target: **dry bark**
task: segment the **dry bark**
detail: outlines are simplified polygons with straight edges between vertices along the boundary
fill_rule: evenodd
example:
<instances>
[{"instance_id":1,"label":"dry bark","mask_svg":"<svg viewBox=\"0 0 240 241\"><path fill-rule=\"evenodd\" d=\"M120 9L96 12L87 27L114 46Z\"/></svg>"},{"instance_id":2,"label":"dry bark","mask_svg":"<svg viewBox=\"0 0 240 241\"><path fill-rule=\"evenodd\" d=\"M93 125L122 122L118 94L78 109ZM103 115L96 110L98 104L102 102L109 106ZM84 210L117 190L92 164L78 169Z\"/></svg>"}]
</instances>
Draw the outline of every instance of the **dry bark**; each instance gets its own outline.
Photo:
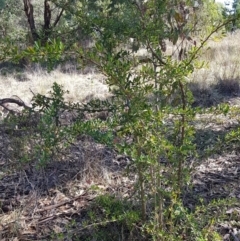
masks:
<instances>
[{"instance_id":1,"label":"dry bark","mask_svg":"<svg viewBox=\"0 0 240 241\"><path fill-rule=\"evenodd\" d=\"M32 3L31 5L31 0L23 0L24 6L24 10L27 17L30 29L32 36L33 41L35 41L39 40L40 37L38 33L37 32L35 24L34 15L33 17L34 9Z\"/></svg>"},{"instance_id":2,"label":"dry bark","mask_svg":"<svg viewBox=\"0 0 240 241\"><path fill-rule=\"evenodd\" d=\"M29 25L33 41L34 42L40 40L41 40L42 44L45 44L48 40L51 34L53 28L58 24L61 17L64 11L64 9L63 7L57 16L53 24L51 26L52 15L52 11L50 7L49 0L45 0L44 3L44 17L43 32L43 36L40 36L37 31L35 24L34 15L34 8L31 2L31 0L23 0L24 5L24 9L26 16L28 20Z\"/></svg>"}]
</instances>

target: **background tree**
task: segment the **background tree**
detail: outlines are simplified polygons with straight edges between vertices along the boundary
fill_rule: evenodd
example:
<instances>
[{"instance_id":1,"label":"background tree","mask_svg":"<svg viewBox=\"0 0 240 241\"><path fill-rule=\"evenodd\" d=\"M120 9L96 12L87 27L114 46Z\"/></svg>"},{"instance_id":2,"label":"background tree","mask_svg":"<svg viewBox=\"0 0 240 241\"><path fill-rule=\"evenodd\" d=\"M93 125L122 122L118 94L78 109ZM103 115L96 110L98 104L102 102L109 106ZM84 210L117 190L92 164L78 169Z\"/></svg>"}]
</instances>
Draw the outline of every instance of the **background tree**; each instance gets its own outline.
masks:
<instances>
[{"instance_id":1,"label":"background tree","mask_svg":"<svg viewBox=\"0 0 240 241\"><path fill-rule=\"evenodd\" d=\"M238 16L240 15L240 1L238 0L234 0L232 6L232 12L233 16L237 17ZM240 27L240 23L239 18L237 21L237 19L233 21L232 25L234 25L231 27L235 29Z\"/></svg>"},{"instance_id":2,"label":"background tree","mask_svg":"<svg viewBox=\"0 0 240 241\"><path fill-rule=\"evenodd\" d=\"M150 5L154 6L154 1L150 1L146 2L141 0L135 1L128 1L124 0L118 1L111 1L107 0L103 1L98 0L84 1L86 0L78 1L73 0L69 1L54 0L50 1L44 0L39 1L33 0L25 0L16 2L12 0L9 0L7 6L3 0L2 3L3 9L2 9L0 30L2 35L6 38L14 45L23 49L37 41L44 45L49 39L60 39L65 45L65 50L70 49L73 44L78 44L87 46L91 43L91 39L96 35L101 34L101 29L94 23L94 19L114 17L114 20L106 26L111 28L115 37L125 41L126 45L130 37L135 39L131 47L136 50L140 47L137 34L134 27L141 28L140 20L138 16L130 10L132 6L138 7L141 11L142 16L149 17L154 17L150 9ZM188 35L189 29L194 29L196 34L207 32L211 30L212 26L216 25L222 18L220 6L215 3L211 0L204 0L198 2L198 7L194 7L192 2L189 3L182 1L184 7L180 11L180 5L173 1L168 1L167 6L174 11L161 17L166 20L164 24L172 24L167 22L168 16L175 14L175 18L182 18L181 14L185 11L185 15L186 19L181 23L182 35L186 40ZM159 41L164 48L164 42L161 38ZM171 38L174 37L172 32ZM91 24L86 21L91 21ZM16 51L13 53L16 55Z\"/></svg>"},{"instance_id":3,"label":"background tree","mask_svg":"<svg viewBox=\"0 0 240 241\"><path fill-rule=\"evenodd\" d=\"M59 22L64 10L64 8L61 8L57 14L56 13L55 19L52 19L54 6L50 6L50 1L46 0L44 0L43 5L43 16L44 22L41 29L37 29L35 23L34 11L34 7L31 1L32 0L23 0L24 6L24 11L26 15L28 22L33 42L38 41L40 40L43 45L48 41L53 31L53 30Z\"/></svg>"},{"instance_id":4,"label":"background tree","mask_svg":"<svg viewBox=\"0 0 240 241\"><path fill-rule=\"evenodd\" d=\"M22 13L23 5L21 1L16 1L10 0L8 1L2 1L0 2L1 6L1 12L0 17L1 21L0 26L0 33L1 39L8 38L17 41L20 45L20 42L24 42L23 35L23 29L27 26L23 17ZM16 29L16 25L18 26Z\"/></svg>"},{"instance_id":5,"label":"background tree","mask_svg":"<svg viewBox=\"0 0 240 241\"><path fill-rule=\"evenodd\" d=\"M0 9L3 9L5 6L6 0L1 0L0 3Z\"/></svg>"}]
</instances>

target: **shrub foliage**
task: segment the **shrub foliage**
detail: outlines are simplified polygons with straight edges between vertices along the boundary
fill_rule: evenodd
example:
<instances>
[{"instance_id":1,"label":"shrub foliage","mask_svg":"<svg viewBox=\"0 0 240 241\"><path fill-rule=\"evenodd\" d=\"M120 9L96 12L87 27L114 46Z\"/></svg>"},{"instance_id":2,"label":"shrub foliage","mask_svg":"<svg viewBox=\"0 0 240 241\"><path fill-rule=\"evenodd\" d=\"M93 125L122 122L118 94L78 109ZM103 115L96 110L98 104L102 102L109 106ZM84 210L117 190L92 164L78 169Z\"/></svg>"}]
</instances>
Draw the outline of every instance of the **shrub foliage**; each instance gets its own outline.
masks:
<instances>
[{"instance_id":1,"label":"shrub foliage","mask_svg":"<svg viewBox=\"0 0 240 241\"><path fill-rule=\"evenodd\" d=\"M185 207L182 198L190 182L189 160L196 155L194 140L194 129L191 123L196 112L192 107L192 95L187 85L187 78L198 64L196 61L201 49L212 34L223 27L225 23L217 24L207 37L201 42L194 38L195 28L194 22L197 12L191 1L164 1L160 0L138 1L88 1L82 0L77 3L72 1L75 7L56 1L45 1L45 9L52 2L63 9L66 13L60 12L64 21L79 24L91 41L91 46L86 47L76 43L70 46L59 38L53 38L49 32L51 25L45 26L43 38L30 26L31 33L34 41L32 45L21 51L16 47L9 48L8 53L3 47L3 52L13 56L16 61L24 57L36 62L42 61L47 63L50 71L56 62L72 54L78 60L81 67L92 64L105 76L112 97L104 101L94 100L85 105L68 103L64 102L64 91L58 84L54 83L50 97L38 95L34 97L32 111L39 114L39 120L35 131L32 135L31 144L32 148L22 156L22 160L30 161L34 158L38 160L41 167L45 167L51 159L74 138L81 134L91 135L95 140L116 149L120 153L127 155L131 158L131 171L137 175L136 191L131 205L112 197L99 197L96 202L104 221L100 223L93 214L89 213L90 220L95 221L97 226L103 226L110 222L117 222L119 226L123 225L131 235L138 230L142 240L219 240L218 236L212 229L212 224L199 219L199 210L192 212ZM59 120L62 111L67 109L79 111L79 117L84 111L93 112L106 110L110 113L105 121L98 121L91 119L83 121L80 117L69 126L62 126ZM31 11L30 1L23 1L25 5L25 11ZM141 59L137 53L142 49L146 49L146 54ZM105 240L99 231L99 240ZM171 45L174 52L169 51Z\"/></svg>"}]
</instances>

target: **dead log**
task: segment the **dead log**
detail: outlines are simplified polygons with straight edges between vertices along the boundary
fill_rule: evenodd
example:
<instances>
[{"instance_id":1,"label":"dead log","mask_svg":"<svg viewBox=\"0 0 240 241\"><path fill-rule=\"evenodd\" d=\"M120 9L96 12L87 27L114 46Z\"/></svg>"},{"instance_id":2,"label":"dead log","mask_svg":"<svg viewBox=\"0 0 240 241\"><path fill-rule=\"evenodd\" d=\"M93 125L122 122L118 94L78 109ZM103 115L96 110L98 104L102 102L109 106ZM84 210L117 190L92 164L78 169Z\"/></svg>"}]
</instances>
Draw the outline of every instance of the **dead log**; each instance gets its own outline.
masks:
<instances>
[{"instance_id":1,"label":"dead log","mask_svg":"<svg viewBox=\"0 0 240 241\"><path fill-rule=\"evenodd\" d=\"M6 110L10 112L14 112L14 111L10 109L5 105L10 104L12 104L10 103L16 104L21 107L24 107L26 109L31 109L31 107L25 104L22 100L18 99L10 98L3 98L5 99L0 99L0 106L1 106Z\"/></svg>"}]
</instances>

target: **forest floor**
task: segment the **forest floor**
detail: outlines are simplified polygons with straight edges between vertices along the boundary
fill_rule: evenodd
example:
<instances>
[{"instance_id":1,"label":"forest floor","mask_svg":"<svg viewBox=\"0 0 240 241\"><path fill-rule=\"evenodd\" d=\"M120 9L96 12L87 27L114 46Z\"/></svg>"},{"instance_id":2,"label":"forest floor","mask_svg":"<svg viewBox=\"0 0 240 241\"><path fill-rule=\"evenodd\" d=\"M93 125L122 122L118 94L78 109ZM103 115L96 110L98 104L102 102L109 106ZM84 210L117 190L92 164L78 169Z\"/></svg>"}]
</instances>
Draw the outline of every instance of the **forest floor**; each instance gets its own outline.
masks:
<instances>
[{"instance_id":1,"label":"forest floor","mask_svg":"<svg viewBox=\"0 0 240 241\"><path fill-rule=\"evenodd\" d=\"M108 194L116 196L120 200L126 200L131 201L134 193L137 176L128 172L131 161L130 157L118 154L115 150L98 143L88 136L83 135L78 137L66 150L59 151L59 155L42 169L37 167L35 162L20 162L18 158L22 148L19 139L27 138L27 133L20 129L10 127L2 121L9 113L2 113L2 119L0 123L0 240L4 241L11 240L15 241L20 240L83 240L89 241L100 240L139 240L136 234L135 239L129 239L118 224L113 221L108 224L98 221L93 225L88 212L94 210L98 215L102 214L94 204L94 200L101 194ZM226 114L197 114L193 123L196 131L195 138L198 156L188 162L191 171L191 188L184 190L183 203L190 210L194 210L197 206L206 205L218 200L219 205L208 206L207 210L209 219L217 215L220 211L225 213L224 217L216 222L215 229L225 241L240 240L240 138L233 143L225 143L225 137L231 131L237 130L240 126L240 96L239 77L236 73L237 65L230 66L218 63L225 72L218 71L218 82L214 84L206 84L208 76L215 76L207 70L201 70L193 76L193 80L197 76L202 80L189 83L195 99L193 107L213 108L219 104L226 103L230 105L230 111ZM31 94L36 93L45 94L56 80L74 95L66 97L68 101L77 100L89 100L94 96L103 100L109 93L101 75L94 73L85 73L78 75L73 70L72 74L61 73L60 77L54 72L43 76L36 73L18 74L13 81L7 74L0 83L1 98L17 96L27 104L30 104ZM93 234L100 226L106 237L109 229L114 230L117 236L96 239ZM222 210L221 201L229 202L228 207ZM78 84L74 86L70 85L73 80ZM226 50L221 49L221 55ZM211 154L206 151L212 149ZM217 51L213 47L212 52ZM45 81L41 82L42 77Z\"/></svg>"},{"instance_id":2,"label":"forest floor","mask_svg":"<svg viewBox=\"0 0 240 241\"><path fill-rule=\"evenodd\" d=\"M92 230L93 226L83 224L87 221L87 211L94 199L100 194L108 194L116 196L120 199L131 199L136 181L136 176L127 174L127 168L131 162L130 157L119 155L116 151L96 142L88 136L81 136L56 158L43 169L38 169L34 163L20 163L16 157L19 153L17 137L24 138L24 131L20 133L19 129L9 131L7 125L1 124L0 129L0 202L1 206L0 213L0 240L88 240L84 235ZM235 94L225 95L218 99L230 105L230 111L226 116L222 114L215 115L207 114L197 115L194 122L196 130L196 143L199 157L190 161L192 188L185 193L183 201L187 208L193 209L201 203L208 204L215 200L229 200L229 205L226 211L225 221L221 220L216 228L225 240L231 240L228 235L232 229L237 240L240 240L239 232L240 226L240 146L224 144L224 138L227 133L240 127L240 95ZM211 155L205 155L206 149L220 144L220 148L218 148ZM206 99L205 93L203 91L204 103L200 103L202 98L195 99L199 106L209 103ZM213 210L208 210L213 216L216 211L214 207ZM117 231L121 237L119 227L113 227Z\"/></svg>"}]
</instances>

